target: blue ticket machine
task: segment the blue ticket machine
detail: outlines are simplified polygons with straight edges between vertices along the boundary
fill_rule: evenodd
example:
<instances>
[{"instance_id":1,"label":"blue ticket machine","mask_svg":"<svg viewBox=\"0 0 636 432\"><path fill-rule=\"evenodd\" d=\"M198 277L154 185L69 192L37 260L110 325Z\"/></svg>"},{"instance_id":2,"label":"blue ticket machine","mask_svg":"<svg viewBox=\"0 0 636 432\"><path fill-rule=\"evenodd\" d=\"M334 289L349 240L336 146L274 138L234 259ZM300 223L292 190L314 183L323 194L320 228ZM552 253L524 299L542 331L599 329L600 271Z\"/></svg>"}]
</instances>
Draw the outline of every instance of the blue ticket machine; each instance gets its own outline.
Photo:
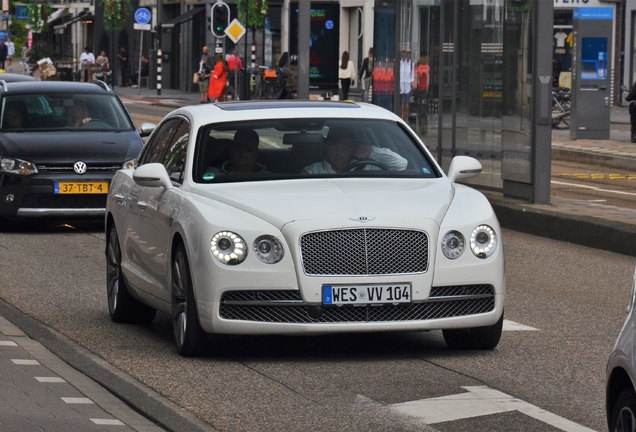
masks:
<instances>
[{"instance_id":1,"label":"blue ticket machine","mask_svg":"<svg viewBox=\"0 0 636 432\"><path fill-rule=\"evenodd\" d=\"M611 83L608 71L611 52L612 29L614 8L610 7L589 7L575 9L573 16L573 50L572 101L570 131L570 137L574 139L609 139L610 131Z\"/></svg>"}]
</instances>

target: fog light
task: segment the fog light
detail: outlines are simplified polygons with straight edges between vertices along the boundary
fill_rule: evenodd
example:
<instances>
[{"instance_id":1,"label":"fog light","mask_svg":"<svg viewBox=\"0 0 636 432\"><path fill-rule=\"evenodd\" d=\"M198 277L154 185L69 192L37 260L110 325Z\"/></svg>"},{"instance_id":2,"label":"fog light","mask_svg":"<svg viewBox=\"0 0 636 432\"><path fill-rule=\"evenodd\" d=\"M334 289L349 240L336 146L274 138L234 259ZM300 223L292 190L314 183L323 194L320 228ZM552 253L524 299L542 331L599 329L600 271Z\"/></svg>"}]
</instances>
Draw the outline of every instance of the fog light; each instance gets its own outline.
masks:
<instances>
[{"instance_id":1,"label":"fog light","mask_svg":"<svg viewBox=\"0 0 636 432\"><path fill-rule=\"evenodd\" d=\"M5 201L9 203L13 202L15 200L15 196L12 194L7 194L5 197Z\"/></svg>"}]
</instances>

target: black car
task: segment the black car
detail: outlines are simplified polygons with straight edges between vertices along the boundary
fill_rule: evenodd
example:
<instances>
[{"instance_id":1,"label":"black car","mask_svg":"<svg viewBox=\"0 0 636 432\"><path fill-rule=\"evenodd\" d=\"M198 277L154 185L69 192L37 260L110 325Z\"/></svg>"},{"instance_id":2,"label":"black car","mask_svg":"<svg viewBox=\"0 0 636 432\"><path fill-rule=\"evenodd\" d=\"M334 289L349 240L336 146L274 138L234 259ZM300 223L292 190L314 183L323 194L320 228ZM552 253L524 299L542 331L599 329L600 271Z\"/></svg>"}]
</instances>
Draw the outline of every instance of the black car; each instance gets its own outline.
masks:
<instances>
[{"instance_id":1,"label":"black car","mask_svg":"<svg viewBox=\"0 0 636 432\"><path fill-rule=\"evenodd\" d=\"M4 73L0 72L0 80L7 82L5 83L16 82L33 81L37 81L37 79L32 76L28 75L19 74L13 73Z\"/></svg>"},{"instance_id":2,"label":"black car","mask_svg":"<svg viewBox=\"0 0 636 432\"><path fill-rule=\"evenodd\" d=\"M117 170L133 166L143 143L126 108L112 90L104 83L38 82L2 82L0 77L0 217L69 217L86 216L95 217L103 215L110 181Z\"/></svg>"}]
</instances>

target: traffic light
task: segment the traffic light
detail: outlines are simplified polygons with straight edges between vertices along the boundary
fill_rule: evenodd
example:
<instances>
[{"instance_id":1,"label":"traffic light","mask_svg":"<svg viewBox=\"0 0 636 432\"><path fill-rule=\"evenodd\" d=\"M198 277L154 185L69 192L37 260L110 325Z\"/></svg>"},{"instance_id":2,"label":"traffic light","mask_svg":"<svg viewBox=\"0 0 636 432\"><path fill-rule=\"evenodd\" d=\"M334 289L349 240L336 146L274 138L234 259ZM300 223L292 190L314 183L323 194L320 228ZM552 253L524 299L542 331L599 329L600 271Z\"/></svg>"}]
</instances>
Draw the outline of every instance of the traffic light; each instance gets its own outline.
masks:
<instances>
[{"instance_id":1,"label":"traffic light","mask_svg":"<svg viewBox=\"0 0 636 432\"><path fill-rule=\"evenodd\" d=\"M229 6L225 3L219 2L212 5L211 14L211 30L213 34L217 37L225 37L225 30L229 24L229 19L230 13Z\"/></svg>"}]
</instances>

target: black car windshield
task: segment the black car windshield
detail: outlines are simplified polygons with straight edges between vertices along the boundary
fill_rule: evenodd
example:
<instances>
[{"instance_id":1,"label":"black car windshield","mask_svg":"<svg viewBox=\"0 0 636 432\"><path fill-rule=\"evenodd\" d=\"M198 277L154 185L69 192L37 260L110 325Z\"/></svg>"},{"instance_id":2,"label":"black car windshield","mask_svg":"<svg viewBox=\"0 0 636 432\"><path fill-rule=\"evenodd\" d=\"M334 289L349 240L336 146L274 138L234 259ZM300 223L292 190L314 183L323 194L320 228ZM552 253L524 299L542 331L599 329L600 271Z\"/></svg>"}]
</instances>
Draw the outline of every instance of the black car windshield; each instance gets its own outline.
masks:
<instances>
[{"instance_id":1,"label":"black car windshield","mask_svg":"<svg viewBox=\"0 0 636 432\"><path fill-rule=\"evenodd\" d=\"M207 125L201 128L197 140L193 177L198 183L217 183L243 181L258 181L290 178L331 177L388 177L433 178L441 176L421 146L406 128L395 122L390 121L359 119L322 119L261 120Z\"/></svg>"},{"instance_id":2,"label":"black car windshield","mask_svg":"<svg viewBox=\"0 0 636 432\"><path fill-rule=\"evenodd\" d=\"M122 104L115 95L108 94L68 93L62 94L43 93L39 94L9 95L2 98L0 122L2 132L53 131L67 131L71 130L84 131L129 131L134 130L134 126L126 114Z\"/></svg>"}]
</instances>

